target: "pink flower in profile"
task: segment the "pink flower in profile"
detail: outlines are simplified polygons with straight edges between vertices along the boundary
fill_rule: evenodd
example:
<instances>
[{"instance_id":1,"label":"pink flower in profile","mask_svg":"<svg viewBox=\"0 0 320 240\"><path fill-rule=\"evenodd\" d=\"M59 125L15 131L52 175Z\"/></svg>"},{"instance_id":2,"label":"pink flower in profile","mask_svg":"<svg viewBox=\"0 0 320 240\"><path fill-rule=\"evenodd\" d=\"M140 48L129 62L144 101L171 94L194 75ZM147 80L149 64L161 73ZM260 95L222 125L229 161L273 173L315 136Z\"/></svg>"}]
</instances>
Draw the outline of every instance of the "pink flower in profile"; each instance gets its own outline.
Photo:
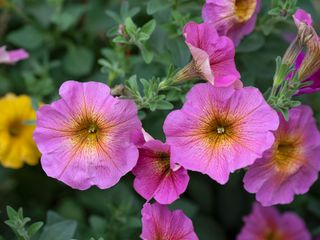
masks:
<instances>
[{"instance_id":1,"label":"pink flower in profile","mask_svg":"<svg viewBox=\"0 0 320 240\"><path fill-rule=\"evenodd\" d=\"M93 185L103 189L108 188L116 184L122 176L129 172L136 164L138 157L138 150L133 141L134 136L141 128L141 123L137 115L137 109L133 101L118 99L110 95L110 88L104 84L96 82L81 83L74 81L66 81L60 88L59 93L62 98L49 105L45 105L40 108L37 113L36 129L34 133L34 139L42 155L41 161L42 167L48 176L55 178L74 188L82 190L86 189Z\"/></svg>"},{"instance_id":2,"label":"pink flower in profile","mask_svg":"<svg viewBox=\"0 0 320 240\"><path fill-rule=\"evenodd\" d=\"M257 159L261 157L264 151L271 147L274 141L274 137L272 131L277 129L279 122L277 114L265 101L261 93L256 88L248 87L237 90L230 88L216 88L209 84L196 84L187 95L185 104L181 110L177 110L170 113L164 123L164 131L167 138L167 142L171 147L171 160L189 170L197 171L208 175L221 184L225 184L228 180L230 173L252 164Z\"/></svg>"},{"instance_id":3,"label":"pink flower in profile","mask_svg":"<svg viewBox=\"0 0 320 240\"><path fill-rule=\"evenodd\" d=\"M170 164L170 146L157 140L148 140L139 150L139 157L138 162L132 172L135 176L134 185L135 190L148 201L154 198L158 202L162 204L170 204L174 201L179 198L179 195L186 191L189 180L188 172L182 166L175 166Z\"/></svg>"},{"instance_id":4,"label":"pink flower in profile","mask_svg":"<svg viewBox=\"0 0 320 240\"><path fill-rule=\"evenodd\" d=\"M270 207L263 207L259 204L255 203L253 207L252 213L248 216L244 218L245 224L240 233L237 237L237 240L303 240L311 240L311 236L305 225L303 221L299 216L294 213L290 212L286 212L282 214L279 213L276 208Z\"/></svg>"},{"instance_id":5,"label":"pink flower in profile","mask_svg":"<svg viewBox=\"0 0 320 240\"><path fill-rule=\"evenodd\" d=\"M152 204L146 203L141 211L142 215L142 233L140 237L144 240L198 240L198 238L194 231L193 225L191 220L180 210L176 210L172 212L168 210L166 206L156 203Z\"/></svg>"},{"instance_id":6,"label":"pink flower in profile","mask_svg":"<svg viewBox=\"0 0 320 240\"><path fill-rule=\"evenodd\" d=\"M306 106L300 106L289 110L289 121L287 122L281 114L279 114L280 122L280 126L276 133L276 140L272 148L265 153L262 158L257 160L254 164L250 166L244 178L244 186L247 191L251 193L256 193L256 198L262 205L267 206L278 204L286 204L292 202L295 194L303 194L307 192L312 184L317 180L320 167L320 163L319 159L320 153L320 134L317 128L315 119L312 116L312 110Z\"/></svg>"},{"instance_id":7,"label":"pink flower in profile","mask_svg":"<svg viewBox=\"0 0 320 240\"><path fill-rule=\"evenodd\" d=\"M235 51L232 41L228 38L223 36L219 36L213 25L209 23L198 24L194 22L189 22L184 28L184 36L193 58L192 62L178 74L177 81L181 81L178 79L194 78L199 77L219 87L231 85L240 79L240 75L236 68L234 59Z\"/></svg>"},{"instance_id":8,"label":"pink flower in profile","mask_svg":"<svg viewBox=\"0 0 320 240\"><path fill-rule=\"evenodd\" d=\"M218 31L219 34L227 36L232 39L235 45L239 44L241 39L252 32L255 26L258 12L260 11L260 0L206 0L205 4L202 11L202 16L205 22L211 22Z\"/></svg>"},{"instance_id":9,"label":"pink flower in profile","mask_svg":"<svg viewBox=\"0 0 320 240\"><path fill-rule=\"evenodd\" d=\"M30 56L29 55L24 49L19 49L10 51L6 51L6 47L4 46L2 47L0 47L0 64L14 64L19 61L26 59Z\"/></svg>"}]
</instances>

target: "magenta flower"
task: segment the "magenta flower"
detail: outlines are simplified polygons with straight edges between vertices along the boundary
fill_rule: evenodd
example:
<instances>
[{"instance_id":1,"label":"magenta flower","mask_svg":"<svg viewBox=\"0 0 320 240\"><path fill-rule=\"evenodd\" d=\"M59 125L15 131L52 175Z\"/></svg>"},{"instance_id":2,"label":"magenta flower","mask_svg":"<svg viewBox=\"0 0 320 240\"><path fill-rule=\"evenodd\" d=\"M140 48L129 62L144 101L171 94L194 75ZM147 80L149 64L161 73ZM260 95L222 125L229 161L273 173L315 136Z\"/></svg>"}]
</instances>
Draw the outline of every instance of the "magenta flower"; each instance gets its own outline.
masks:
<instances>
[{"instance_id":1,"label":"magenta flower","mask_svg":"<svg viewBox=\"0 0 320 240\"><path fill-rule=\"evenodd\" d=\"M19 61L26 59L30 56L29 55L24 49L19 49L10 51L6 51L6 47L4 46L2 47L0 47L0 64L14 64Z\"/></svg>"},{"instance_id":2,"label":"magenta flower","mask_svg":"<svg viewBox=\"0 0 320 240\"><path fill-rule=\"evenodd\" d=\"M140 237L144 240L161 240L159 239L168 240L199 240L194 231L192 222L181 210L177 210L170 212L166 206L156 203L152 204L146 203L142 210L142 233Z\"/></svg>"},{"instance_id":3,"label":"magenta flower","mask_svg":"<svg viewBox=\"0 0 320 240\"><path fill-rule=\"evenodd\" d=\"M276 208L270 207L263 207L259 204L255 203L253 207L253 212L248 216L244 218L245 225L238 236L237 235L237 240L269 240L273 239L282 240L311 240L311 236L305 225L303 221L299 216L294 213L290 212L286 212L283 214L279 213Z\"/></svg>"},{"instance_id":4,"label":"magenta flower","mask_svg":"<svg viewBox=\"0 0 320 240\"><path fill-rule=\"evenodd\" d=\"M202 11L202 16L205 22L211 22L218 31L219 34L227 36L232 39L235 45L239 44L241 39L252 32L255 26L258 12L260 11L260 0L206 0L205 4Z\"/></svg>"},{"instance_id":5,"label":"magenta flower","mask_svg":"<svg viewBox=\"0 0 320 240\"><path fill-rule=\"evenodd\" d=\"M240 75L236 68L234 59L235 51L232 41L228 38L223 36L219 36L213 25L209 23L198 24L194 22L189 22L184 28L184 35L188 46L194 60L184 69L179 73L176 81L180 81L179 79L195 78L199 77L219 87L231 85L240 79Z\"/></svg>"},{"instance_id":6,"label":"magenta flower","mask_svg":"<svg viewBox=\"0 0 320 240\"><path fill-rule=\"evenodd\" d=\"M274 137L271 131L277 129L279 122L277 114L265 101L262 95L257 89L250 87L235 90L231 87L227 88L216 88L209 84L196 84L187 95L185 104L181 110L174 111L169 114L164 124L164 130L167 138L167 142L171 145L171 160L189 170L197 171L208 175L221 184L225 184L228 181L229 173L252 164L256 159L261 157L264 151L271 147L274 141Z\"/></svg>"},{"instance_id":7,"label":"magenta flower","mask_svg":"<svg viewBox=\"0 0 320 240\"><path fill-rule=\"evenodd\" d=\"M175 166L170 164L170 146L159 141L155 140L150 140L139 149L139 157L138 162L132 172L135 176L134 185L135 190L148 201L154 198L158 202L162 204L170 204L174 201L179 198L179 195L186 191L189 180L188 172L182 166Z\"/></svg>"},{"instance_id":8,"label":"magenta flower","mask_svg":"<svg viewBox=\"0 0 320 240\"><path fill-rule=\"evenodd\" d=\"M247 191L251 193L256 193L256 198L262 205L267 206L278 204L286 204L292 202L295 194L303 194L307 192L312 184L317 180L320 167L319 154L320 156L320 134L316 126L316 122L312 115L312 110L306 106L300 106L289 110L289 121L287 122L281 114L279 114L280 122L280 126L276 133L276 140L272 148L265 153L262 158L257 160L248 170L244 178L244 186Z\"/></svg>"},{"instance_id":9,"label":"magenta flower","mask_svg":"<svg viewBox=\"0 0 320 240\"><path fill-rule=\"evenodd\" d=\"M44 170L48 176L55 178L74 188L82 190L86 189L93 185L103 189L108 188L116 184L123 175L130 171L136 164L138 157L138 150L133 141L134 136L141 128L141 123L137 115L137 109L133 101L118 99L110 95L110 88L104 84L96 82L83 83L72 81L67 81L61 87L59 93L62 98L49 105L44 105L38 110L37 115L36 129L34 133L34 139L42 155L41 163Z\"/></svg>"}]
</instances>

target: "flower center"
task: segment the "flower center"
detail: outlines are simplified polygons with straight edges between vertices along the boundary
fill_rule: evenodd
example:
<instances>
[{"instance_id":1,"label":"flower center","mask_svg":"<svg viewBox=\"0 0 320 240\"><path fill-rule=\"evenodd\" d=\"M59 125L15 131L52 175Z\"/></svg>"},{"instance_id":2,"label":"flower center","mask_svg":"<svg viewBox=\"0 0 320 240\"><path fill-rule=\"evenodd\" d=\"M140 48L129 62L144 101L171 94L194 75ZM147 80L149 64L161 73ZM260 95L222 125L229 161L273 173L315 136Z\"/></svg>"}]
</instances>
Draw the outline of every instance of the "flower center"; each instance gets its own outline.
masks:
<instances>
[{"instance_id":1,"label":"flower center","mask_svg":"<svg viewBox=\"0 0 320 240\"><path fill-rule=\"evenodd\" d=\"M158 152L160 153L156 153L157 159L156 164L157 164L156 168L161 172L169 172L170 168L170 157L168 153L162 152Z\"/></svg>"},{"instance_id":2,"label":"flower center","mask_svg":"<svg viewBox=\"0 0 320 240\"><path fill-rule=\"evenodd\" d=\"M279 233L273 230L272 230L266 234L265 239L268 240L281 240L283 239L282 234Z\"/></svg>"},{"instance_id":3,"label":"flower center","mask_svg":"<svg viewBox=\"0 0 320 240\"><path fill-rule=\"evenodd\" d=\"M23 126L21 122L17 120L18 121L13 121L9 126L9 135L12 137L17 137L21 134Z\"/></svg>"},{"instance_id":4,"label":"flower center","mask_svg":"<svg viewBox=\"0 0 320 240\"><path fill-rule=\"evenodd\" d=\"M99 142L102 141L105 136L106 136L107 126L101 122L89 116L88 116L81 119L74 123L71 139L72 141L75 145L91 147L96 146L98 146Z\"/></svg>"},{"instance_id":5,"label":"flower center","mask_svg":"<svg viewBox=\"0 0 320 240\"><path fill-rule=\"evenodd\" d=\"M98 128L96 124L91 124L90 126L89 124L88 131L90 134L94 134L97 133Z\"/></svg>"},{"instance_id":6,"label":"flower center","mask_svg":"<svg viewBox=\"0 0 320 240\"><path fill-rule=\"evenodd\" d=\"M294 141L280 141L275 149L274 162L277 169L279 171L287 173L293 173L300 167L304 160L300 153L299 148L299 143Z\"/></svg>"},{"instance_id":7,"label":"flower center","mask_svg":"<svg viewBox=\"0 0 320 240\"><path fill-rule=\"evenodd\" d=\"M235 11L239 22L245 22L249 20L253 15L255 11L257 3L257 0L235 0Z\"/></svg>"},{"instance_id":8,"label":"flower center","mask_svg":"<svg viewBox=\"0 0 320 240\"><path fill-rule=\"evenodd\" d=\"M217 131L218 134L224 134L225 133L225 129L222 125L221 127L217 127L216 131Z\"/></svg>"}]
</instances>

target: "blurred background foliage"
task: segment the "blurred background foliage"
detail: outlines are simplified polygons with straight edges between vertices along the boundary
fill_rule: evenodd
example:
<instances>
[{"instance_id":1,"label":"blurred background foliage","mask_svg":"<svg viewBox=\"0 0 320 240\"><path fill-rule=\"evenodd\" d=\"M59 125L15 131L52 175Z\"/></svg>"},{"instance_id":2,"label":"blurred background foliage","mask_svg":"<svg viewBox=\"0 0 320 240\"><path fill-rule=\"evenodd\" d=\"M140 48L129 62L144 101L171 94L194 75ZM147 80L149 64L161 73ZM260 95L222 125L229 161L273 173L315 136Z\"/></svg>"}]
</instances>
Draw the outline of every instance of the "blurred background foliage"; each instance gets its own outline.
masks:
<instances>
[{"instance_id":1,"label":"blurred background foliage","mask_svg":"<svg viewBox=\"0 0 320 240\"><path fill-rule=\"evenodd\" d=\"M0 45L6 45L8 49L25 48L30 54L30 58L13 66L0 65L0 95L10 92L29 95L37 102L50 102L58 97L58 89L62 82L71 79L82 81L98 81L107 83L111 88L123 83L136 92L144 128L154 137L164 140L162 125L165 118L171 108L180 106L191 83L177 88L170 88L163 92L158 92L158 83L177 69L182 67L190 61L190 55L182 36L182 28L187 21L201 21L201 10L204 0L94 0L0 0ZM131 173L124 177L118 185L109 190L100 190L95 188L85 191L74 190L46 176L39 165L35 167L26 166L19 170L11 170L0 167L0 234L3 239L13 239L13 234L10 229L4 222L8 218L5 207L9 205L16 209L23 207L24 215L31 218L32 222L43 221L45 225L34 235L33 239L48 240L81 239L138 239L141 232L140 211L144 201L134 191L132 186L133 178ZM234 239L243 224L242 220L250 211L255 196L245 192L242 185L243 170L233 174L225 187L198 173L190 173L191 180L185 195L169 207L182 209L193 221L197 234L201 240L219 239ZM271 86L275 67L275 58L284 53L289 43L285 37L296 33L290 17L283 17L283 12L276 8L278 1L263 1L263 8L260 14L256 29L250 36L245 38L237 49L236 61L244 84L258 86L263 93ZM307 195L297 197L292 204L279 207L283 210L292 210L301 215L314 235L320 234L320 183L318 180ZM312 13L316 27L319 27L320 1L300 0L297 5ZM306 103L312 105L319 123L320 117L320 94L314 94L301 99ZM22 213L11 212L10 224L17 224L23 229Z\"/></svg>"}]
</instances>

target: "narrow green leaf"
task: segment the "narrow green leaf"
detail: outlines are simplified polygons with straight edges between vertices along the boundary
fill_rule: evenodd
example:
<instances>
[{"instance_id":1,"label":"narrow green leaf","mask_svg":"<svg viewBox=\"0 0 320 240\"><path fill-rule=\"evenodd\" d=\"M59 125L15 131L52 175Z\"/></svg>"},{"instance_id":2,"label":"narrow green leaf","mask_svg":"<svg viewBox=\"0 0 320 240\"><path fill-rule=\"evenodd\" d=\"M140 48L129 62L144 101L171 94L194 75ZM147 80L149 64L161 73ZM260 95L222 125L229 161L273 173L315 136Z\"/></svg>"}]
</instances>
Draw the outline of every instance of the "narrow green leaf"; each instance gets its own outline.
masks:
<instances>
[{"instance_id":1,"label":"narrow green leaf","mask_svg":"<svg viewBox=\"0 0 320 240\"><path fill-rule=\"evenodd\" d=\"M33 236L34 234L38 232L43 225L43 222L36 222L31 225L30 226L28 229L28 234L29 236Z\"/></svg>"},{"instance_id":2,"label":"narrow green leaf","mask_svg":"<svg viewBox=\"0 0 320 240\"><path fill-rule=\"evenodd\" d=\"M148 35L149 37L152 34L156 26L156 21L153 19L151 20L142 26L141 31L142 32Z\"/></svg>"}]
</instances>

